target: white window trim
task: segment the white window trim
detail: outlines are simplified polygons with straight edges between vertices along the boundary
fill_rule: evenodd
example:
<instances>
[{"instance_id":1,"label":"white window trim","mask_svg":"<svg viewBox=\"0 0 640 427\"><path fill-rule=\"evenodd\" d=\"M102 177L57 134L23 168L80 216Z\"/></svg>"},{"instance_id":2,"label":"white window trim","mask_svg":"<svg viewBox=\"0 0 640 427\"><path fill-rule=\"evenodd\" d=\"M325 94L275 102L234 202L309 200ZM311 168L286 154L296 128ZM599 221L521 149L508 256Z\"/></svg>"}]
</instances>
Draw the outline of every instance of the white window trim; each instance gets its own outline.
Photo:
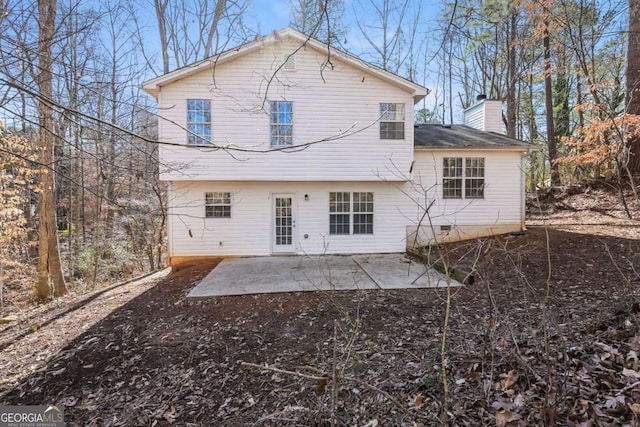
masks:
<instances>
[{"instance_id":1,"label":"white window trim","mask_svg":"<svg viewBox=\"0 0 640 427\"><path fill-rule=\"evenodd\" d=\"M329 235L334 237L347 236L373 236L375 233L375 193L371 191L331 191L329 194ZM341 212L331 212L331 193L345 193L349 194L349 210ZM372 212L354 212L354 194L358 193L371 194L372 198L371 204L373 209ZM349 222L349 233L331 233L331 217L336 215L347 215ZM354 219L354 215L370 215L372 219L371 223L372 229L372 233L355 233L354 230L355 226Z\"/></svg>"},{"instance_id":2,"label":"white window trim","mask_svg":"<svg viewBox=\"0 0 640 427\"><path fill-rule=\"evenodd\" d=\"M186 126L185 126L187 133L187 146L201 146L211 144L213 136L213 129L212 125L213 119L213 112L212 103L210 99L204 98L188 98L186 101L186 121L185 119ZM204 101L208 103L209 107L210 120L207 122L189 122L189 101ZM209 129L209 139L208 141L204 138L194 133L191 133L189 129L190 125L208 125ZM192 135L197 141L193 143L189 143L189 139ZM201 138L204 142L198 143Z\"/></svg>"},{"instance_id":3,"label":"white window trim","mask_svg":"<svg viewBox=\"0 0 640 427\"><path fill-rule=\"evenodd\" d=\"M269 100L269 143L272 148L290 147L294 145L295 136L294 135L294 105L293 101L283 100ZM287 124L273 123L272 120L272 103L278 103L283 102L287 102L291 104L291 122L287 125L291 126L291 142L288 144L273 144L272 135L271 137L272 126L282 126Z\"/></svg>"},{"instance_id":4,"label":"white window trim","mask_svg":"<svg viewBox=\"0 0 640 427\"><path fill-rule=\"evenodd\" d=\"M232 217L233 194L228 191L212 191L210 192L204 192L205 219L228 219ZM207 214L207 207L228 207L229 215L217 216L213 215L209 216ZM215 203L216 194L222 194L221 198L225 199L228 194L229 203ZM211 203L207 203L208 195L211 195L212 201Z\"/></svg>"},{"instance_id":5,"label":"white window trim","mask_svg":"<svg viewBox=\"0 0 640 427\"><path fill-rule=\"evenodd\" d=\"M442 168L442 190L441 197L445 200L481 200L485 199L486 177L486 157L466 157L452 156L450 157L443 157L441 162ZM461 176L445 176L444 173L445 172L444 163L446 159L461 159ZM460 197L445 197L444 192L445 191L444 182L447 179L461 180ZM482 177L467 177L467 160L482 160ZM478 197L468 197L467 195L468 181L475 179L482 179L482 196Z\"/></svg>"},{"instance_id":6,"label":"white window trim","mask_svg":"<svg viewBox=\"0 0 640 427\"><path fill-rule=\"evenodd\" d=\"M379 104L379 138L382 140L406 140L406 105L403 103L388 102L384 102ZM383 138L382 133L382 127L384 123L402 123L402 138ZM392 113L394 113L394 119L385 118L382 109L382 105L397 105L396 110ZM397 110L400 105L402 110L401 114Z\"/></svg>"}]
</instances>

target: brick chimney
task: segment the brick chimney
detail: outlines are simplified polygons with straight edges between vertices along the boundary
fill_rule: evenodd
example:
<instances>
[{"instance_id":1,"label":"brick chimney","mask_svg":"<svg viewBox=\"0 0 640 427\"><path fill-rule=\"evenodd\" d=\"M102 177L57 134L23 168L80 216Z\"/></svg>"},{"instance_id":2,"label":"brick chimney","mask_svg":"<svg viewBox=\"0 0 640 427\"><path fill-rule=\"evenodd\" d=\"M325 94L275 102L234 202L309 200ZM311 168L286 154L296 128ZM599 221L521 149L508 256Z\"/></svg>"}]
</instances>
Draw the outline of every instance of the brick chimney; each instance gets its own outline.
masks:
<instances>
[{"instance_id":1,"label":"brick chimney","mask_svg":"<svg viewBox=\"0 0 640 427\"><path fill-rule=\"evenodd\" d=\"M485 94L477 95L476 104L464 110L464 124L470 127L484 131L494 132L503 134L502 125L502 101L487 99Z\"/></svg>"}]
</instances>

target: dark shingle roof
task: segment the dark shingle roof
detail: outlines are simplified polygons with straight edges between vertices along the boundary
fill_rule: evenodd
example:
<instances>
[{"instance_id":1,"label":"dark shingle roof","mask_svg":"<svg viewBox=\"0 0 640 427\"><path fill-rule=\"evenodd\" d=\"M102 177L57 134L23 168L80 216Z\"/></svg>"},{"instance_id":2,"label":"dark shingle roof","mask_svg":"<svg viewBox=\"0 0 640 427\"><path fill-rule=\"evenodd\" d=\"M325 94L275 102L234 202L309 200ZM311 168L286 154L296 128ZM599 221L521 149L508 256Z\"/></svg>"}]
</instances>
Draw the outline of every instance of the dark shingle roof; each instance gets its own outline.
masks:
<instances>
[{"instance_id":1,"label":"dark shingle roof","mask_svg":"<svg viewBox=\"0 0 640 427\"><path fill-rule=\"evenodd\" d=\"M489 148L506 149L520 149L525 150L538 148L534 145L496 133L482 131L463 125L422 124L414 126L414 148L461 149L465 148L472 149L485 149Z\"/></svg>"}]
</instances>

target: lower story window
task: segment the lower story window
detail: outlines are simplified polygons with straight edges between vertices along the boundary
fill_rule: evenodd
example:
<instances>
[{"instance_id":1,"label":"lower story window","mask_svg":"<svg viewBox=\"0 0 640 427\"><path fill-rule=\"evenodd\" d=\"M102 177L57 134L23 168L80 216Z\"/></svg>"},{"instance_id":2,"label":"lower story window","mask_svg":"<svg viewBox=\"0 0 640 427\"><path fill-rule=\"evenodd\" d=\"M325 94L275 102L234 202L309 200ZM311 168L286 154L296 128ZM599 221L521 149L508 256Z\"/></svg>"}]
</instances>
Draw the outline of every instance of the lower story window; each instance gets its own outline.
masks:
<instances>
[{"instance_id":1,"label":"lower story window","mask_svg":"<svg viewBox=\"0 0 640 427\"><path fill-rule=\"evenodd\" d=\"M361 192L357 193L353 193L353 234L373 234L373 193L369 192Z\"/></svg>"},{"instance_id":2,"label":"lower story window","mask_svg":"<svg viewBox=\"0 0 640 427\"><path fill-rule=\"evenodd\" d=\"M364 234L373 234L373 192L330 192L330 216L329 221L330 227L330 234L335 235Z\"/></svg>"},{"instance_id":3,"label":"lower story window","mask_svg":"<svg viewBox=\"0 0 640 427\"><path fill-rule=\"evenodd\" d=\"M485 158L443 158L443 198L448 199L480 199L484 198L485 175Z\"/></svg>"},{"instance_id":4,"label":"lower story window","mask_svg":"<svg viewBox=\"0 0 640 427\"><path fill-rule=\"evenodd\" d=\"M231 217L231 192L207 192L205 195L205 218L227 218Z\"/></svg>"},{"instance_id":5,"label":"lower story window","mask_svg":"<svg viewBox=\"0 0 640 427\"><path fill-rule=\"evenodd\" d=\"M479 199L484 198L484 188L485 184L484 179L484 165L485 161L484 158L465 158L465 198L470 199Z\"/></svg>"},{"instance_id":6,"label":"lower story window","mask_svg":"<svg viewBox=\"0 0 640 427\"><path fill-rule=\"evenodd\" d=\"M350 234L350 193L346 192L330 192L330 234Z\"/></svg>"}]
</instances>

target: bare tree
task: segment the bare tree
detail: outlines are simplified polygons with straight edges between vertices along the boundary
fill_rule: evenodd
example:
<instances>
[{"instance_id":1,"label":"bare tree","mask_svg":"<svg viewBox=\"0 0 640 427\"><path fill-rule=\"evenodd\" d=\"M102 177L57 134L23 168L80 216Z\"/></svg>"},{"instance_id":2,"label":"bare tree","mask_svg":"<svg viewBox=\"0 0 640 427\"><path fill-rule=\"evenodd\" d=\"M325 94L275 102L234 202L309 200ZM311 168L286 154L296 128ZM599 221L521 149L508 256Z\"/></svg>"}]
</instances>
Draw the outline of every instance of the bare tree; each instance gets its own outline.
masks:
<instances>
[{"instance_id":1,"label":"bare tree","mask_svg":"<svg viewBox=\"0 0 640 427\"><path fill-rule=\"evenodd\" d=\"M553 104L553 97L552 82L550 34L549 28L550 12L546 5L543 9L544 16L543 19L543 41L544 63L544 73L546 117L548 153L549 161L551 168L551 186L556 186L560 183L559 178L558 167L556 163L557 155L557 147L554 127Z\"/></svg>"},{"instance_id":2,"label":"bare tree","mask_svg":"<svg viewBox=\"0 0 640 427\"><path fill-rule=\"evenodd\" d=\"M153 0L156 22L162 60L162 68L161 73L166 74L172 69L179 68L206 58L225 49L229 41L240 42L246 41L243 19L248 3L244 0L217 0L213 2L208 0ZM147 66L157 74L155 65L146 40L144 34L137 4L129 0L128 7L136 28L134 34L141 48L142 55L146 60Z\"/></svg>"},{"instance_id":3,"label":"bare tree","mask_svg":"<svg viewBox=\"0 0 640 427\"><path fill-rule=\"evenodd\" d=\"M357 25L361 33L375 53L376 61L380 67L388 71L398 74L406 58L405 41L406 22L408 17L410 0L365 0L359 0L358 5L359 11L372 10L373 16L361 13L355 13Z\"/></svg>"},{"instance_id":4,"label":"bare tree","mask_svg":"<svg viewBox=\"0 0 640 427\"><path fill-rule=\"evenodd\" d=\"M39 26L38 41L38 66L37 83L39 91L38 105L39 127L39 135L41 154L41 162L44 166L41 176L41 187L39 210L39 252L38 275L36 287L36 297L38 301L45 302L53 296L62 296L68 292L62 272L55 215L54 178L54 154L53 111L50 101L53 97L52 77L52 47L55 34L57 0L38 0L38 22ZM50 281L53 285L53 292L50 285Z\"/></svg>"},{"instance_id":5,"label":"bare tree","mask_svg":"<svg viewBox=\"0 0 640 427\"><path fill-rule=\"evenodd\" d=\"M346 29L344 25L343 18L345 11L344 0L288 0L291 15L290 26L306 35L311 36L331 45L340 45L340 39L346 35Z\"/></svg>"}]
</instances>

